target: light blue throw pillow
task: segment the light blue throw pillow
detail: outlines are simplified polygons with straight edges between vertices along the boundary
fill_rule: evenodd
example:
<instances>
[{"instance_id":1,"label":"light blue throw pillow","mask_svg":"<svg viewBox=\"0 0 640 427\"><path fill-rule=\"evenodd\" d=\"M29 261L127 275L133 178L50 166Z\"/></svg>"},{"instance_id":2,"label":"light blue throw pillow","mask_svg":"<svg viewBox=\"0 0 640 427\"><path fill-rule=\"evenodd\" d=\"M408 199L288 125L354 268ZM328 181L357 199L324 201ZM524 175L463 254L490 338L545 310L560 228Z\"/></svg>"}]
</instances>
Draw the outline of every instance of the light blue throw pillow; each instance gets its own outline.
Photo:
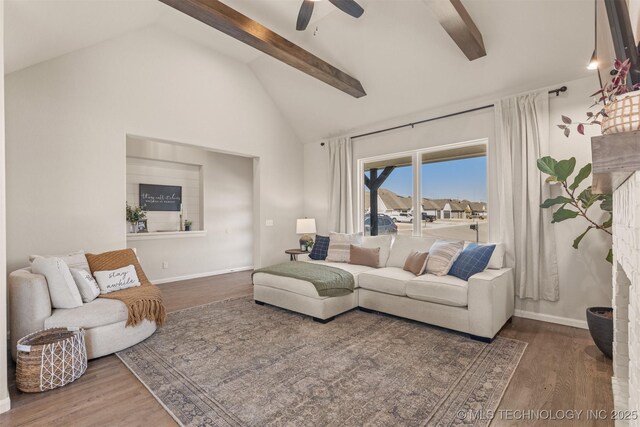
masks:
<instances>
[{"instance_id":1,"label":"light blue throw pillow","mask_svg":"<svg viewBox=\"0 0 640 427\"><path fill-rule=\"evenodd\" d=\"M448 274L459 278L463 280L468 281L470 277L485 270L495 249L495 245L479 245L472 243L463 250L455 261L448 273Z\"/></svg>"}]
</instances>

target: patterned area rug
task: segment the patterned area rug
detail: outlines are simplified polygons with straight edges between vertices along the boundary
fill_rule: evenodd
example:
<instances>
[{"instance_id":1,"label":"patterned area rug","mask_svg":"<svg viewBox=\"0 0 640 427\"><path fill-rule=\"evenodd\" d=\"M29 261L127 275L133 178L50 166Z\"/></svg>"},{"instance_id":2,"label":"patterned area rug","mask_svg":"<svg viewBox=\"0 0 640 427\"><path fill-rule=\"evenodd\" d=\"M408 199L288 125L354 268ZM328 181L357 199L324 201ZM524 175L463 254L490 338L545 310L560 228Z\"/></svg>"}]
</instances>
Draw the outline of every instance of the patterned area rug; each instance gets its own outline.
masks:
<instances>
[{"instance_id":1,"label":"patterned area rug","mask_svg":"<svg viewBox=\"0 0 640 427\"><path fill-rule=\"evenodd\" d=\"M490 411L496 409L526 347L524 342L498 337L491 345L473 341L466 336L390 316L352 311L325 325L313 322L310 318L270 306L258 306L248 297L183 310L170 314L167 324L144 342L118 353L119 357L182 426L340 425L487 425L488 421L466 416L474 411Z\"/></svg>"}]
</instances>

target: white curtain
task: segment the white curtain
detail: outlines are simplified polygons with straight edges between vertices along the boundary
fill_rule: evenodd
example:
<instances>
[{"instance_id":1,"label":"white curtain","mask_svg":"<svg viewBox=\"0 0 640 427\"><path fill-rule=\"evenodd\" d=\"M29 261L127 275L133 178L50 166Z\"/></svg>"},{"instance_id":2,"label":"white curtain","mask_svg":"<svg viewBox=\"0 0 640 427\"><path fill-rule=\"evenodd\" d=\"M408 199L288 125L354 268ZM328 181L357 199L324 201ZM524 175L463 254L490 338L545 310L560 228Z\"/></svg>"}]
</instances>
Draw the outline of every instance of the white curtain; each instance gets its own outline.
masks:
<instances>
[{"instance_id":1,"label":"white curtain","mask_svg":"<svg viewBox=\"0 0 640 427\"><path fill-rule=\"evenodd\" d=\"M352 233L354 229L353 216L352 153L352 143L350 138L343 137L328 141L328 145L330 158L330 188L329 219L329 231L345 233Z\"/></svg>"},{"instance_id":2,"label":"white curtain","mask_svg":"<svg viewBox=\"0 0 640 427\"><path fill-rule=\"evenodd\" d=\"M495 113L496 121L496 142L490 145L490 156L493 160L489 169L493 182L497 184L499 202L497 208L500 224L500 240L506 244L507 254L507 265L515 268L516 294L521 298L541 299L556 302L559 298L559 283L554 229L551 220L551 210L539 208L540 203L549 197L550 189L536 165L537 159L549 154L549 106L548 93L544 91L504 99L496 103Z\"/></svg>"}]
</instances>

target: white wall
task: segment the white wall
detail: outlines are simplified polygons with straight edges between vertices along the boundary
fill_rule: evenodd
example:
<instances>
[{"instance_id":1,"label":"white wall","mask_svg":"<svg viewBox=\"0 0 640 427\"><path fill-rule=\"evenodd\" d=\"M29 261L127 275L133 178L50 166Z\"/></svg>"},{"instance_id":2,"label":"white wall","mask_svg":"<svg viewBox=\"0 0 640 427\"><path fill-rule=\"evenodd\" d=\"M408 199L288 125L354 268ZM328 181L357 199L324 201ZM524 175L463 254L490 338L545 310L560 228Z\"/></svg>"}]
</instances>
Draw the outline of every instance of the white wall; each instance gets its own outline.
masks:
<instances>
[{"instance_id":1,"label":"white wall","mask_svg":"<svg viewBox=\"0 0 640 427\"><path fill-rule=\"evenodd\" d=\"M636 40L640 39L639 29L640 19L640 0L628 0L628 4L629 12L633 33Z\"/></svg>"},{"instance_id":2,"label":"white wall","mask_svg":"<svg viewBox=\"0 0 640 427\"><path fill-rule=\"evenodd\" d=\"M282 251L296 242L295 221L302 213L302 146L248 67L171 33L151 27L6 75L7 135L8 267L12 269L24 266L30 253L57 253L82 248L89 251L100 251L126 247L124 210L126 186L125 140L127 135L141 135L258 158L256 186L260 189L253 206L255 212L253 261L258 267L285 259ZM274 220L274 227L264 227L266 218Z\"/></svg>"},{"instance_id":3,"label":"white wall","mask_svg":"<svg viewBox=\"0 0 640 427\"><path fill-rule=\"evenodd\" d=\"M6 221L5 182L5 121L4 82L4 2L0 2L0 413L10 410L10 402L7 381L7 337L6 333L7 329L7 301L6 278Z\"/></svg>"},{"instance_id":4,"label":"white wall","mask_svg":"<svg viewBox=\"0 0 640 427\"><path fill-rule=\"evenodd\" d=\"M327 143L323 146L319 143L309 143L304 145L304 168L305 172L304 181L304 213L305 217L316 219L317 234L328 236L329 231L328 226L330 191L329 151Z\"/></svg>"},{"instance_id":5,"label":"white wall","mask_svg":"<svg viewBox=\"0 0 640 427\"><path fill-rule=\"evenodd\" d=\"M153 141L130 138L127 144L127 155L135 157L137 161L168 161L188 164L197 169L202 175L203 218L206 232L205 236L184 237L142 240L150 237L144 234L128 239L127 247L135 247L147 274L152 282L169 281L179 278L190 277L250 268L253 264L253 208L253 159L244 157L213 152L198 148ZM168 262L168 268L162 268L163 262ZM194 209L191 202L188 213ZM153 212L148 212L149 221ZM155 214L167 214L162 211ZM174 227L179 223L176 219Z\"/></svg>"},{"instance_id":6,"label":"white wall","mask_svg":"<svg viewBox=\"0 0 640 427\"><path fill-rule=\"evenodd\" d=\"M560 280L560 300L554 303L543 301L518 300L516 305L520 315L586 327L584 310L589 306L609 305L611 297L611 266L603 260L610 240L597 233L587 236L577 251L571 247L574 238L586 228L586 224L581 220L554 225L556 230ZM494 138L494 117L493 108L424 124L360 139L354 140L354 171L356 159L485 138L491 143ZM317 218L318 234L327 233L327 219L329 194L328 149L315 142L304 146L305 170L313 168L314 174L305 174L305 216ZM598 83L596 75L588 78L562 83L570 89L560 97L550 97L550 115L552 124L558 123L561 113L580 120L591 103L590 94L596 90ZM576 157L579 166L591 160L590 139L574 133L568 141L556 127L551 127L551 155L560 158ZM356 130L351 134L357 134L492 103L496 99L476 99L466 103L418 113L407 117L398 118ZM489 209L490 239L495 241L500 221L496 211L490 209L499 202L494 191L489 191ZM588 128L587 132L598 133L596 128ZM488 158L488 167L494 167L492 159Z\"/></svg>"}]
</instances>

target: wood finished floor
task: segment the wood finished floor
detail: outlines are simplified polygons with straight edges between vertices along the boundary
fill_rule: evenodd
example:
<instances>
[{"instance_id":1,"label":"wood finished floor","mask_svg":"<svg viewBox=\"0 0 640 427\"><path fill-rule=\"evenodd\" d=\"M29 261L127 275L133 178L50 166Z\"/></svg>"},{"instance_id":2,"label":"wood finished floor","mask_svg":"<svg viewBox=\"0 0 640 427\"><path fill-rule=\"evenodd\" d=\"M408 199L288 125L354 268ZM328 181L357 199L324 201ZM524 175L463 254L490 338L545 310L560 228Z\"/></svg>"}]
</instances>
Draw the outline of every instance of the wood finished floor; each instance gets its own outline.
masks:
<instances>
[{"instance_id":1,"label":"wood finished floor","mask_svg":"<svg viewBox=\"0 0 640 427\"><path fill-rule=\"evenodd\" d=\"M499 411L537 409L554 410L580 410L601 409L609 411L613 408L611 386L612 364L597 349L591 340L588 331L569 327L519 318L514 318L499 335L526 341L528 346L499 407ZM14 380L14 364L9 367L10 391L12 410L0 416L0 426L176 426L174 420L115 355L89 361L87 372L78 380L60 389L37 394L25 394L16 390ZM241 272L218 276L160 285L169 312L185 308L252 294L250 272ZM491 426L530 425L546 425L549 421L527 422L496 418ZM590 422L584 420L556 422L553 425L614 425L608 421Z\"/></svg>"}]
</instances>

